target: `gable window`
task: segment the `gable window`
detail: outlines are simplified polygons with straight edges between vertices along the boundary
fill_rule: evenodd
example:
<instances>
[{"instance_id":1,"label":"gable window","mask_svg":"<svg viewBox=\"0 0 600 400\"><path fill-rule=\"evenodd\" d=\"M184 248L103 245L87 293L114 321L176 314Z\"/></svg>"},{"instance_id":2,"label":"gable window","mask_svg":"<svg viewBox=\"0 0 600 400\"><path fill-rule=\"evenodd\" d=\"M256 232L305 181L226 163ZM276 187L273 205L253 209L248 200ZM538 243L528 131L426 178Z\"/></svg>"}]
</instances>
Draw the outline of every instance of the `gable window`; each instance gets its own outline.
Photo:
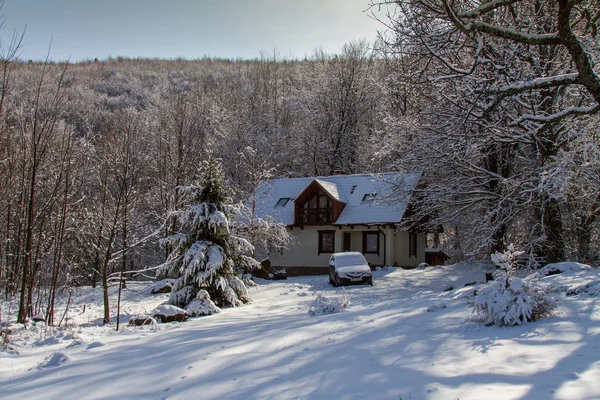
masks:
<instances>
[{"instance_id":1,"label":"gable window","mask_svg":"<svg viewBox=\"0 0 600 400\"><path fill-rule=\"evenodd\" d=\"M363 254L379 254L379 232L363 232Z\"/></svg>"},{"instance_id":2,"label":"gable window","mask_svg":"<svg viewBox=\"0 0 600 400\"><path fill-rule=\"evenodd\" d=\"M416 257L417 255L417 234L414 232L409 232L409 257Z\"/></svg>"},{"instance_id":3,"label":"gable window","mask_svg":"<svg viewBox=\"0 0 600 400\"><path fill-rule=\"evenodd\" d=\"M377 194L378 193L368 193L363 196L362 202L372 202L375 198Z\"/></svg>"},{"instance_id":4,"label":"gable window","mask_svg":"<svg viewBox=\"0 0 600 400\"><path fill-rule=\"evenodd\" d=\"M285 207L285 206L290 200L290 198L280 198L277 203L276 202L275 208L281 208Z\"/></svg>"},{"instance_id":5,"label":"gable window","mask_svg":"<svg viewBox=\"0 0 600 400\"><path fill-rule=\"evenodd\" d=\"M318 231L318 254L327 253L334 253L335 243L335 231Z\"/></svg>"},{"instance_id":6,"label":"gable window","mask_svg":"<svg viewBox=\"0 0 600 400\"><path fill-rule=\"evenodd\" d=\"M333 200L321 190L318 190L314 196L310 198L305 202L301 211L301 223L308 225L328 224L332 222L333 210Z\"/></svg>"}]
</instances>

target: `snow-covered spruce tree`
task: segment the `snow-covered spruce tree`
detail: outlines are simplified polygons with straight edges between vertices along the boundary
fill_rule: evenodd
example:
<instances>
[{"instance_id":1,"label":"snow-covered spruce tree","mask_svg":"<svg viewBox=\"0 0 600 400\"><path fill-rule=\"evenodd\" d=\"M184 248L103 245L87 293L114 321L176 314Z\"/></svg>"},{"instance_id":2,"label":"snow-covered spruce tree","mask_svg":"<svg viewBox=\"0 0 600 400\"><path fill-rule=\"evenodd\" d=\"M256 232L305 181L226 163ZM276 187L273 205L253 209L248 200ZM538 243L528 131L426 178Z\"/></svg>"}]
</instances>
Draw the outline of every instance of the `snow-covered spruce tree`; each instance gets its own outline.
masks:
<instances>
[{"instance_id":1,"label":"snow-covered spruce tree","mask_svg":"<svg viewBox=\"0 0 600 400\"><path fill-rule=\"evenodd\" d=\"M515 250L514 246L510 244L505 252L492 254L491 258L498 268L494 275L494 280L479 290L473 300L474 311L478 314L481 320L487 325L511 326L518 325L550 315L557 303L551 292L550 287L539 282L537 273L522 279L515 275L518 259L524 252Z\"/></svg>"},{"instance_id":2,"label":"snow-covered spruce tree","mask_svg":"<svg viewBox=\"0 0 600 400\"><path fill-rule=\"evenodd\" d=\"M184 204L182 208L170 214L175 233L161 240L161 245L170 250L167 260L159 269L159 277L176 277L169 300L170 304L186 309L191 316L206 315L219 312L218 306L239 306L250 301L245 285L237 276L237 272L250 270L260 265L255 260L245 254L253 252L253 246L246 240L232 235L229 228L230 217L235 213L235 207L227 204L227 198L224 191L220 163L212 160L203 164L203 174L200 185L195 185L177 188Z\"/></svg>"}]
</instances>

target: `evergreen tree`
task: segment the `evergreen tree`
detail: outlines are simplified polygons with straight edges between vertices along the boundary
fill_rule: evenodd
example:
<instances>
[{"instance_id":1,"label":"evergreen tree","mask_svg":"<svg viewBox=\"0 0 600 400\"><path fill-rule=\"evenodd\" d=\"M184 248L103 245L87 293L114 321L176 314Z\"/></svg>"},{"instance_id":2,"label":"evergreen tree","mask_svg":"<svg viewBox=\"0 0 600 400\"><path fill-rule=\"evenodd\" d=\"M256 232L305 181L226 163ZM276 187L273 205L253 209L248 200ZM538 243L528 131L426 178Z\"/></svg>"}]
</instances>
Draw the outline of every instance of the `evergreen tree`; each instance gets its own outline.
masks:
<instances>
[{"instance_id":1,"label":"evergreen tree","mask_svg":"<svg viewBox=\"0 0 600 400\"><path fill-rule=\"evenodd\" d=\"M250 301L244 283L237 276L239 272L251 270L260 264L246 254L253 253L254 247L246 240L232 235L229 226L230 217L235 213L236 207L228 204L224 189L220 163L211 160L203 165L203 173L200 184L178 188L184 204L182 208L169 214L176 232L161 240L161 245L171 250L167 260L159 269L159 276L170 276L176 278L169 300L170 304L184 308L193 316L210 314L220 311L216 306L239 306Z\"/></svg>"}]
</instances>

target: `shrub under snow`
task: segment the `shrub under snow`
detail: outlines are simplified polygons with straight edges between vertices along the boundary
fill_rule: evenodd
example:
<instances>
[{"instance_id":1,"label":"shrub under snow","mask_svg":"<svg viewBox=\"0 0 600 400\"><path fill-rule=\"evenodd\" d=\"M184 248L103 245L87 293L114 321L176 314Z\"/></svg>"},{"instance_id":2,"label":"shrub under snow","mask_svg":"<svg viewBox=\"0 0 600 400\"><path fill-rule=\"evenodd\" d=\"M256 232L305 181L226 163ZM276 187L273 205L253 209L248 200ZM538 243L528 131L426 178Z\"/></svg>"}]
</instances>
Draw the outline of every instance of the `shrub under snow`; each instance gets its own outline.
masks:
<instances>
[{"instance_id":1,"label":"shrub under snow","mask_svg":"<svg viewBox=\"0 0 600 400\"><path fill-rule=\"evenodd\" d=\"M495 280L480 289L474 299L474 309L487 325L504 325L509 326L520 325L528 321L532 321L549 315L556 306L556 301L549 293L549 285L545 285L538 281L536 277L531 276L523 279L509 274L505 271L499 270L494 274Z\"/></svg>"},{"instance_id":2,"label":"shrub under snow","mask_svg":"<svg viewBox=\"0 0 600 400\"><path fill-rule=\"evenodd\" d=\"M343 292L341 297L337 297L329 298L324 296L323 294L319 293L316 298L312 303L309 309L309 315L322 315L327 314L338 313L343 311L347 308L350 303L349 299L344 292Z\"/></svg>"},{"instance_id":3,"label":"shrub under snow","mask_svg":"<svg viewBox=\"0 0 600 400\"><path fill-rule=\"evenodd\" d=\"M487 325L502 325L509 326L520 325L528 321L532 321L550 315L557 303L556 299L552 296L550 285L539 282L537 273L524 278L515 276L514 262L521 253L514 250L512 246L504 253L497 253L492 256L492 260L500 269L494 273L494 280L481 288L473 299L474 310Z\"/></svg>"}]
</instances>

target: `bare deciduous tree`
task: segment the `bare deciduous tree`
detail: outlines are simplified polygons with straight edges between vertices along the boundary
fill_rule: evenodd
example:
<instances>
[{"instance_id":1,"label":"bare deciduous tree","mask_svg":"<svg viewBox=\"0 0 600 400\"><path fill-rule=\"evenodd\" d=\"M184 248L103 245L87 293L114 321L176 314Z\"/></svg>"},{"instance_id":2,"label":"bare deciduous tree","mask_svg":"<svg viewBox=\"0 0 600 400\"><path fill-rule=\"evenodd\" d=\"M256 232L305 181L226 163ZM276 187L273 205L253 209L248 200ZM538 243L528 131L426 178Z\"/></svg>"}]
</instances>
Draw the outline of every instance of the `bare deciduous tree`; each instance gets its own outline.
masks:
<instances>
[{"instance_id":1,"label":"bare deciduous tree","mask_svg":"<svg viewBox=\"0 0 600 400\"><path fill-rule=\"evenodd\" d=\"M554 168L554 161L568 141L572 119L596 113L600 110L600 79L594 69L597 59L597 17L599 6L595 1L573 1L504 0L481 2L437 0L399 0L378 2L374 0L373 5L392 6L389 23L392 33L386 40L388 52L420 60L412 75L433 84L437 94L437 101L429 110L430 116L422 127L429 132L425 136L431 138L428 155L441 154L448 167L459 172L460 183L449 177L450 182L437 187L454 213L480 207L489 228L488 243L490 251L504 246L509 226L531 245L541 244L539 251L550 260L564 259L563 203L550 194L543 178ZM516 216L527 218L529 222L522 225Z\"/></svg>"}]
</instances>

